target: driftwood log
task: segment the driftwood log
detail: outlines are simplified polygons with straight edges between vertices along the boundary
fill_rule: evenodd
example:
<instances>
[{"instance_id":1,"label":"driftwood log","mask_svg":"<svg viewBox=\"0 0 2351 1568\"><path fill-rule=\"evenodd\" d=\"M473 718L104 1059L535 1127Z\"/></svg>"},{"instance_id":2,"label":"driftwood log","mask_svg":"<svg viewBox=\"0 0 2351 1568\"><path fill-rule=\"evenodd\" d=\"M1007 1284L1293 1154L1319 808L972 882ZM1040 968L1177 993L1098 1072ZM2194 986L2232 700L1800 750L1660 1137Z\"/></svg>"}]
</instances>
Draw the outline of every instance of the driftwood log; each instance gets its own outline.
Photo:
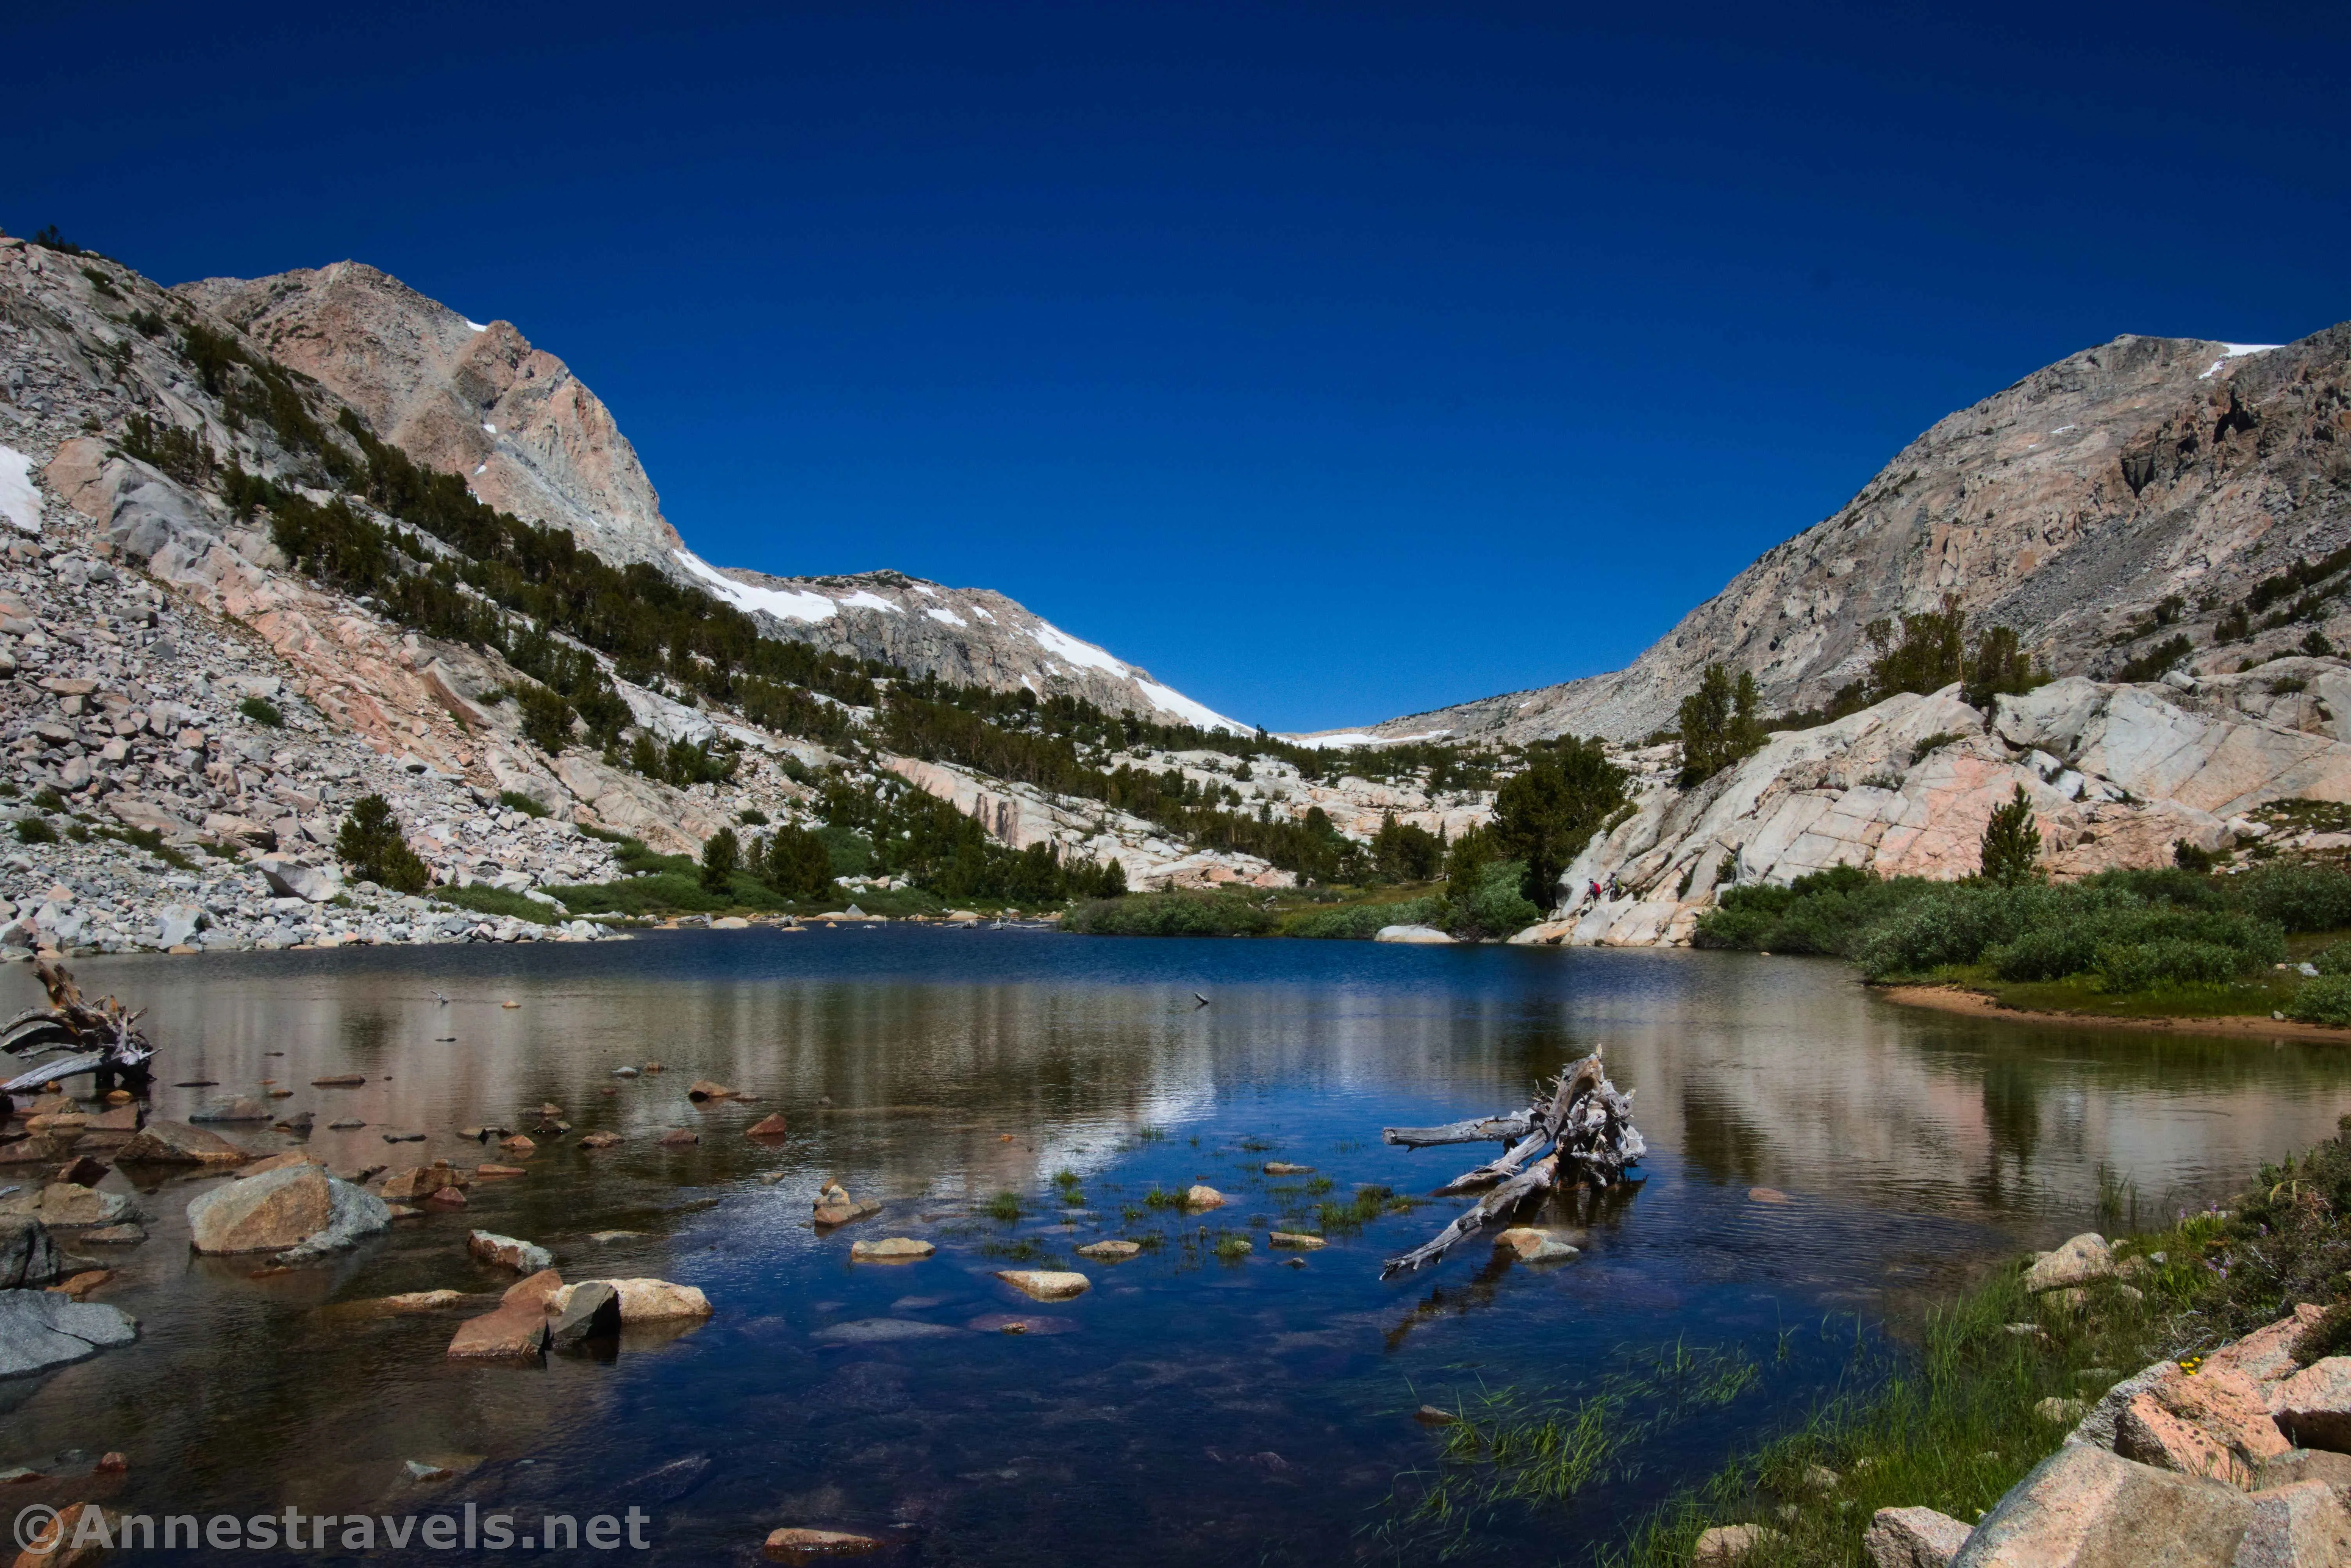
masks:
<instances>
[{"instance_id":1,"label":"driftwood log","mask_svg":"<svg viewBox=\"0 0 2351 1568\"><path fill-rule=\"evenodd\" d=\"M110 995L95 1005L86 1002L69 972L51 957L41 957L35 970L49 997L50 1007L25 1011L0 1026L0 1051L20 1058L42 1051L63 1050L72 1054L46 1061L0 1084L0 1095L38 1089L44 1083L86 1071L95 1073L97 1092L102 1094L120 1085L142 1089L151 1074L153 1049L135 1026L140 1016ZM0 1120L9 1113L0 1103Z\"/></svg>"},{"instance_id":2,"label":"driftwood log","mask_svg":"<svg viewBox=\"0 0 2351 1568\"><path fill-rule=\"evenodd\" d=\"M1424 1128L1393 1127L1383 1129L1384 1143L1408 1147L1493 1141L1504 1143L1505 1153L1437 1188L1439 1197L1483 1192L1485 1196L1426 1244L1383 1265L1383 1279L1434 1262L1457 1244L1555 1187L1584 1181L1600 1187L1614 1186L1646 1153L1646 1142L1631 1121L1632 1097L1608 1081L1599 1050L1569 1066L1549 1089L1521 1112Z\"/></svg>"}]
</instances>

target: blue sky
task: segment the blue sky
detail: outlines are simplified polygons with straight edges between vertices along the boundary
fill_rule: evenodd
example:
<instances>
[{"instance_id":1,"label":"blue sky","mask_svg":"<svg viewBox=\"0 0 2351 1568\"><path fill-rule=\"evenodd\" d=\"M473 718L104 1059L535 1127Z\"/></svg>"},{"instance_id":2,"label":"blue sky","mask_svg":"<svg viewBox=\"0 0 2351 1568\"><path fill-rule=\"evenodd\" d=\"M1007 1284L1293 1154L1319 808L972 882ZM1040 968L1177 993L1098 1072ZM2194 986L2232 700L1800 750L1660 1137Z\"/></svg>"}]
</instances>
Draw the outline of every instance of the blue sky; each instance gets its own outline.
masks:
<instances>
[{"instance_id":1,"label":"blue sky","mask_svg":"<svg viewBox=\"0 0 2351 1568\"><path fill-rule=\"evenodd\" d=\"M616 412L687 540L708 559L794 575L882 568L1004 591L1225 712L1286 729L1346 725L1620 666L1763 549L1833 511L1924 426L2071 350L2127 332L2283 341L2351 317L2351 151L2341 73L2351 34L2340 6L1954 7L1942 21L1880 5L1657 6L1587 21L1570 6L998 5L692 8L404 5L340 17L278 8L51 5L13 17L3 225L19 234L47 223L167 282L364 258L479 320L501 316L571 364Z\"/></svg>"}]
</instances>

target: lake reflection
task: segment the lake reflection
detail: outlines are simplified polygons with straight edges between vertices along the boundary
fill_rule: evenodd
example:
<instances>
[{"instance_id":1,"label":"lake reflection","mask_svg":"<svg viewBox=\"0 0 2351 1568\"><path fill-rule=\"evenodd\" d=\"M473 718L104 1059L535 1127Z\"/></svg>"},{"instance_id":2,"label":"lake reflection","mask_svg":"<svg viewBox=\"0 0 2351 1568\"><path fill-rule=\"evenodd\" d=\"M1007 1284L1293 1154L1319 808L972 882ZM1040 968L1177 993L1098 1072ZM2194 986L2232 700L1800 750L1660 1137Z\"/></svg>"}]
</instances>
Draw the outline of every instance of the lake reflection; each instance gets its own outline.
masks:
<instances>
[{"instance_id":1,"label":"lake reflection","mask_svg":"<svg viewBox=\"0 0 2351 1568\"><path fill-rule=\"evenodd\" d=\"M2331 1047L2004 1025L1888 1007L1831 963L1706 954L1084 939L1042 933L851 928L654 936L624 944L84 961L80 977L146 1008L162 1061L156 1107L166 1117L275 1080L319 1121L308 1148L338 1169L486 1156L455 1130L557 1104L577 1131L530 1156L527 1178L473 1187L466 1210L415 1219L336 1267L252 1279L258 1261L189 1258L183 1181L141 1197L152 1239L102 1259L123 1274L101 1297L141 1318L141 1343L0 1392L0 1463L71 1472L60 1452L124 1450L132 1469L103 1495L131 1511L646 1510L658 1561L754 1560L768 1529L796 1523L885 1536L896 1561L1323 1562L1374 1556L1391 1487L1434 1451L1409 1411L1486 1385L1566 1386L1664 1343L1742 1347L1763 1369L1752 1392L1654 1446L1639 1476L1599 1486L1543 1536L1547 1552L1596 1538L1827 1385L1859 1314L1894 1318L1990 1260L2096 1224L2101 1172L2154 1213L2222 1193L2259 1164L2330 1133L2351 1061ZM1451 1202L1384 1218L1293 1266L1264 1236L1325 1196L1259 1171L1269 1158L1311 1166L1343 1200L1359 1182L1420 1193L1493 1151L1388 1149L1377 1130L1507 1109L1566 1061L1603 1042L1654 1151L1638 1189L1556 1205L1547 1221L1582 1230L1583 1256L1539 1272L1467 1247L1437 1269L1383 1285L1377 1264L1440 1226ZM655 1274L705 1289L718 1314L685 1333L632 1335L611 1364L557 1357L543 1369L450 1364L442 1353L456 1321L509 1281L464 1256L474 1226L548 1244L569 1278ZM448 1286L484 1299L439 1316L354 1319L329 1304ZM1076 1266L1094 1281L1077 1301L1040 1307L995 1281L997 1268ZM824 1238L808 1224L814 1194L833 1176L885 1211ZM849 1264L850 1241L895 1234L935 1240L935 1258L899 1268ZM1144 1200L1199 1179L1234 1201L1188 1220ZM1159 1247L1119 1266L1075 1259L1075 1245L1122 1233ZM757 1092L752 1104L688 1103L698 1077ZM1485 1546L1497 1560L1528 1540L1523 1521L1498 1520ZM20 1487L24 1502L101 1495L86 1482ZM772 1110L793 1130L772 1148L740 1134ZM1008 1190L1027 1212L1008 1223L977 1209ZM1238 1261L1212 1254L1224 1232L1255 1240ZM628 1140L603 1155L576 1147L595 1128ZM37 988L17 966L0 977L28 1006ZM357 1071L363 1087L311 1088L312 1078ZM259 1149L287 1142L256 1127L230 1131ZM455 1473L412 1482L412 1458Z\"/></svg>"}]
</instances>

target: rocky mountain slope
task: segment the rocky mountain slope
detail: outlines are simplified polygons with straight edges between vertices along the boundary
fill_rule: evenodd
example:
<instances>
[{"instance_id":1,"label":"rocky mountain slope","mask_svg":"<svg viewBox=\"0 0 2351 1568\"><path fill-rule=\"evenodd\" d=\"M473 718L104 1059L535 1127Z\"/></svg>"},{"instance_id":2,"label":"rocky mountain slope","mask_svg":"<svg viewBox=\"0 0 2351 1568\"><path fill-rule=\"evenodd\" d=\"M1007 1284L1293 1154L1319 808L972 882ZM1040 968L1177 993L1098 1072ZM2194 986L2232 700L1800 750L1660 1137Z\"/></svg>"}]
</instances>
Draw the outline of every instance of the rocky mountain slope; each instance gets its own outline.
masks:
<instances>
[{"instance_id":1,"label":"rocky mountain slope","mask_svg":"<svg viewBox=\"0 0 2351 1568\"><path fill-rule=\"evenodd\" d=\"M1624 758L1637 771L1633 805L1565 871L1559 917L1520 935L1524 941L1636 946L1682 941L1731 883L1780 883L1837 865L1946 880L1975 874L1987 821L2021 787L2032 802L2050 872L2061 881L2111 869L2168 865L2182 841L2208 853L2259 846L2337 856L2351 849L2351 671L2338 659L2286 657L2244 674L2116 685L2071 676L2023 695L2001 695L1987 713L1962 702L1957 685L1928 695L1905 693L1827 725L1777 735L1759 752L1691 789L1676 785L1677 747L1643 747Z\"/></svg>"},{"instance_id":2,"label":"rocky mountain slope","mask_svg":"<svg viewBox=\"0 0 2351 1568\"><path fill-rule=\"evenodd\" d=\"M841 578L783 579L713 566L691 552L663 514L653 485L608 410L560 360L535 348L507 321L478 325L375 268L350 260L255 279L214 278L179 286L173 293L241 329L281 362L307 375L360 411L373 429L431 468L465 476L477 497L529 521L565 528L608 561L652 563L757 615L771 632L957 684L1079 696L1105 707L1246 734L1248 730L992 591L950 589L885 570Z\"/></svg>"},{"instance_id":3,"label":"rocky mountain slope","mask_svg":"<svg viewBox=\"0 0 2351 1568\"><path fill-rule=\"evenodd\" d=\"M483 501L530 521L568 528L588 547L613 562L662 562L683 543L663 516L654 488L609 411L559 358L535 349L510 322L478 325L371 267L347 261L254 279L214 278L178 286L174 294L243 332L279 362L309 377L359 411L373 430L432 468L464 476Z\"/></svg>"},{"instance_id":4,"label":"rocky mountain slope","mask_svg":"<svg viewBox=\"0 0 2351 1568\"><path fill-rule=\"evenodd\" d=\"M2289 626L2259 626L2222 647L2220 618L2257 583L2302 558L2318 559L2351 541L2351 323L2276 348L2129 335L2071 356L1940 422L1907 445L1840 511L1765 554L1623 671L1389 720L1373 733L1522 740L1574 732L1629 742L1672 723L1676 706L1710 661L1753 673L1769 710L1814 707L1863 673L1871 652L1864 630L1876 618L1933 609L1955 593L1974 624L2007 623L2058 674L2105 674L2171 637L2188 636L2199 669L2234 668L2298 642L2314 625L2341 642L2351 626L2336 580Z\"/></svg>"},{"instance_id":5,"label":"rocky mountain slope","mask_svg":"<svg viewBox=\"0 0 2351 1568\"><path fill-rule=\"evenodd\" d=\"M694 854L718 828L744 820L810 823L823 777L873 789L910 784L956 805L1012 849L1048 844L1071 862L1116 860L1134 887L1291 880L1260 858L1197 845L1126 810L886 751L874 713L808 688L773 714L810 719L813 732L770 727L653 667L627 669L557 628L555 653L590 667L623 710L601 749L580 718L562 745L528 734L520 694L540 688L498 651L549 631L496 607L479 561L368 499L370 416L319 381L287 376L255 338L114 261L0 236L0 822L16 840L0 859L0 949L38 941L119 948L596 935L580 921L538 924L449 909L438 891L478 884L549 904L542 889L620 875L608 835L630 834L660 852ZM1116 702L1118 691L1081 681L1148 679L1000 598L890 578L768 588L723 576L705 585L736 595L825 592L839 623L962 631L927 610L1005 628L1034 664L987 667L1012 686L1024 675ZM1364 838L1387 809L1458 831L1489 800L1307 779L1270 762L1251 780L1232 757L1105 757L1293 821L1320 810ZM348 881L330 843L352 800L381 794L440 887L422 900ZM288 507L321 526L369 529L395 558L335 581L293 567L277 541ZM377 594L437 580L488 635L449 640L418 632ZM731 773L683 785L634 760L638 742L724 747ZM985 673L967 646L932 650L949 679ZM896 608L844 603L862 592Z\"/></svg>"}]
</instances>

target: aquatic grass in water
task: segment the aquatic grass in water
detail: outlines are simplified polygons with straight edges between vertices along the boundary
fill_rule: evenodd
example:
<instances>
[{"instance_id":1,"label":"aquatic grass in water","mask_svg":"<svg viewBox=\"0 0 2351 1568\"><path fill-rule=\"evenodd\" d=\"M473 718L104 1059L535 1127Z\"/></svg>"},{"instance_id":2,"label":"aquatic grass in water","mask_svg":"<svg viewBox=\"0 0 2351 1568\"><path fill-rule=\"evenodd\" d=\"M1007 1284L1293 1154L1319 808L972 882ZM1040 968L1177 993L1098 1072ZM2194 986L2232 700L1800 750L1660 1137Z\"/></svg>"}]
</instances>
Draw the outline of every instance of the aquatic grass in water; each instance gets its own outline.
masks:
<instances>
[{"instance_id":1,"label":"aquatic grass in water","mask_svg":"<svg viewBox=\"0 0 2351 1568\"><path fill-rule=\"evenodd\" d=\"M1403 1516L1379 1530L1401 1552L1417 1542L1450 1557L1473 1547L1476 1529L1505 1507L1545 1509L1567 1505L1587 1489L1631 1473L1636 1455L1656 1437L1698 1413L1727 1406L1759 1385L1761 1374L1750 1356L1739 1347L1691 1346L1680 1339L1606 1375L1591 1389L1562 1399L1513 1388L1483 1391L1457 1409L1458 1422L1442 1429L1436 1479ZM1440 1542L1423 1538L1431 1529L1447 1532Z\"/></svg>"},{"instance_id":2,"label":"aquatic grass in water","mask_svg":"<svg viewBox=\"0 0 2351 1568\"><path fill-rule=\"evenodd\" d=\"M1018 1194L1007 1190L998 1192L982 1207L981 1212L992 1218L1007 1223L1017 1222L1025 1212L1021 1200Z\"/></svg>"},{"instance_id":3,"label":"aquatic grass in water","mask_svg":"<svg viewBox=\"0 0 2351 1568\"><path fill-rule=\"evenodd\" d=\"M1724 1467L1704 1484L1680 1491L1595 1557L1600 1568L1687 1568L1698 1536L1710 1525L1752 1520L1766 1522L1782 1537L1747 1559L1758 1568L1796 1563L1867 1568L1860 1534L1879 1508L1926 1506L1970 1524L2057 1446L2085 1409L2118 1379L2179 1348L2182 1334L2212 1332L2185 1313L2202 1275L2198 1231L2217 1222L2191 1218L2187 1228L2133 1249L2163 1251L2169 1261L2133 1274L2137 1301L2111 1282L2094 1285L2087 1311L2071 1313L2026 1294L2017 1268L1930 1314L1915 1353L1827 1319L1821 1333L1853 1335L1838 1385L1790 1429Z\"/></svg>"}]
</instances>

